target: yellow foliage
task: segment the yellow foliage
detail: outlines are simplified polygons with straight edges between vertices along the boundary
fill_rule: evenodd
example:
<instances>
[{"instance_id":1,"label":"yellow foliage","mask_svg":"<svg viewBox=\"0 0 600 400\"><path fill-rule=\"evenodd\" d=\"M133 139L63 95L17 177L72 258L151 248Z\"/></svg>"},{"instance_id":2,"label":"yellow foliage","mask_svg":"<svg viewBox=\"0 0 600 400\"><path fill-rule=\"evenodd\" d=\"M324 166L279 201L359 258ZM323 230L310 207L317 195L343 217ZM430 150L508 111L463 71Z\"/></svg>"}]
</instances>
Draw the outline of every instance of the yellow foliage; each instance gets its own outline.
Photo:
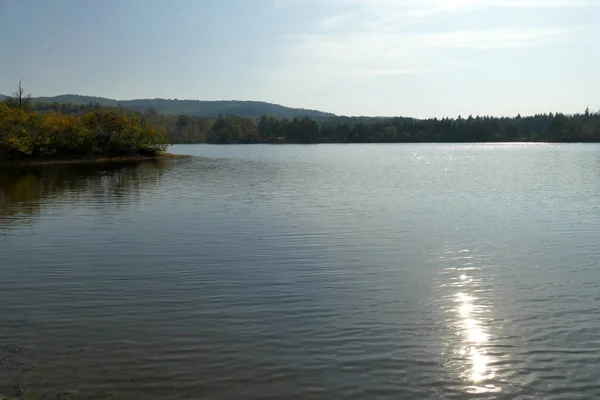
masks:
<instances>
[{"instance_id":1,"label":"yellow foliage","mask_svg":"<svg viewBox=\"0 0 600 400\"><path fill-rule=\"evenodd\" d=\"M74 155L145 153L156 153L166 150L165 142L161 133L151 127L143 125L135 118L108 111L94 112L81 116L71 116L58 113L38 115L33 112L17 108L11 108L0 102L0 158L27 155L43 156L52 154L69 156Z\"/></svg>"}]
</instances>

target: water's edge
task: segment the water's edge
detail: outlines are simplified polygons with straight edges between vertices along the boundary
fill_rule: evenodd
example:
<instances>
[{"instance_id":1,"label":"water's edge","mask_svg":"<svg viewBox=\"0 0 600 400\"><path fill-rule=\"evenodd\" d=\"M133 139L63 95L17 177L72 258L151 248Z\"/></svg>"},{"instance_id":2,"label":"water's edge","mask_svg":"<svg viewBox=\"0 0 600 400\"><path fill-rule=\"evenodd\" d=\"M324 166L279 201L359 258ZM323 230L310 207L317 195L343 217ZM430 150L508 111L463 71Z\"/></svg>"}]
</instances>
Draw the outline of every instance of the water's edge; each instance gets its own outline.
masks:
<instances>
[{"instance_id":1,"label":"water's edge","mask_svg":"<svg viewBox=\"0 0 600 400\"><path fill-rule=\"evenodd\" d=\"M180 154L166 153L150 156L137 155L115 156L99 156L79 158L65 158L59 159L35 158L26 160L10 161L4 161L0 162L0 168L7 168L29 166L54 165L67 164L91 164L89 163L100 164L118 162L140 161L151 160L157 160L179 158L188 158L193 156Z\"/></svg>"}]
</instances>

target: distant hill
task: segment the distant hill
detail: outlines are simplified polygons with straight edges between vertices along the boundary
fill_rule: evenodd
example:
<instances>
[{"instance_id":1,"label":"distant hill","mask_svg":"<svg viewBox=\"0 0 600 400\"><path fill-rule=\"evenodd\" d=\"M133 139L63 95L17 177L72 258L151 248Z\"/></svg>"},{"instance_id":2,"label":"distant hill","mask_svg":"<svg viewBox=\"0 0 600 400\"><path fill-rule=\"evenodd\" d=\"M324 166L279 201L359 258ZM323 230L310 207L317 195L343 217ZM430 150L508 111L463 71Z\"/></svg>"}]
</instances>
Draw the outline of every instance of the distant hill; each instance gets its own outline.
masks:
<instances>
[{"instance_id":1,"label":"distant hill","mask_svg":"<svg viewBox=\"0 0 600 400\"><path fill-rule=\"evenodd\" d=\"M56 103L65 104L69 103L76 104L82 104L97 103L104 106L115 107L119 105L126 108L142 111L153 109L162 114L171 115L185 114L190 116L205 117L216 117L220 115L232 115L248 117L255 117L266 115L282 118L302 117L306 116L317 119L335 117L335 114L323 112L315 110L292 108L266 102L252 101L210 101L188 100L150 99L124 100L117 100L99 97L67 94L51 97L34 97L33 102ZM0 100L6 96L0 95Z\"/></svg>"}]
</instances>

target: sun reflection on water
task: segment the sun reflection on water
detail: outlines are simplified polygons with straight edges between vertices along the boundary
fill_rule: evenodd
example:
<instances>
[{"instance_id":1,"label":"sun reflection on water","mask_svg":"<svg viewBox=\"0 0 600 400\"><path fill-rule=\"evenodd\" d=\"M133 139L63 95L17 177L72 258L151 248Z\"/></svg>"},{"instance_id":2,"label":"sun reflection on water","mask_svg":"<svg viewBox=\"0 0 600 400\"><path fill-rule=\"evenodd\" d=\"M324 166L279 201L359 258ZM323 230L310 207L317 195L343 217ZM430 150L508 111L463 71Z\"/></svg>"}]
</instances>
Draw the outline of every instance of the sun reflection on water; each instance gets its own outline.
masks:
<instances>
[{"instance_id":1,"label":"sun reflection on water","mask_svg":"<svg viewBox=\"0 0 600 400\"><path fill-rule=\"evenodd\" d=\"M458 310L461 320L460 320L462 327L461 331L465 339L460 351L461 355L469 358L471 363L471 368L468 372L468 377L472 382L476 383L486 379L490 379L494 377L494 372L488 366L490 359L480 347L488 341L489 336L475 314L476 308L474 303L476 299L473 296L463 292L457 293Z\"/></svg>"},{"instance_id":2,"label":"sun reflection on water","mask_svg":"<svg viewBox=\"0 0 600 400\"><path fill-rule=\"evenodd\" d=\"M482 292L480 269L475 265L472 253L467 256L456 253L471 253L466 250L456 252L445 260L460 261L462 265L446 269L451 278L451 286L458 289L451 301L456 304L452 309L456 316L455 323L456 334L461 338L455 354L459 356L463 363L459 369L461 378L469 385L464 389L471 393L483 393L500 392L501 388L490 383L490 380L494 379L496 375L493 365L493 357L488 354L487 349L492 339L482 315L489 313L490 308L485 306L485 300L478 298Z\"/></svg>"}]
</instances>

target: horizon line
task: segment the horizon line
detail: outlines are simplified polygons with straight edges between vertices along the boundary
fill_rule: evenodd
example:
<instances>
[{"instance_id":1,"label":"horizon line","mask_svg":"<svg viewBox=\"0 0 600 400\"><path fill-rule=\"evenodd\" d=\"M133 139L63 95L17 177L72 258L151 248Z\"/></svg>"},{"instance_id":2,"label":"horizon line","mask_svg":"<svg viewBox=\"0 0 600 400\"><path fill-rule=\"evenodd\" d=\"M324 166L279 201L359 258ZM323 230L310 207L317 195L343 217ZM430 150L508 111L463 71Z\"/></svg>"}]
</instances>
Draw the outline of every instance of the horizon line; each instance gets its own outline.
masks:
<instances>
[{"instance_id":1,"label":"horizon line","mask_svg":"<svg viewBox=\"0 0 600 400\"><path fill-rule=\"evenodd\" d=\"M333 112L325 111L314 108L309 108L289 106L278 103L270 102L263 100L238 100L234 99L210 100L205 100L186 98L185 99L177 98L154 97L142 98L118 99L107 97L91 95L85 95L70 93L63 93L63 94L47 96L31 96L32 100L43 98L52 98L65 96L89 97L120 102L142 100L190 101L201 102L209 102L213 103L220 102L243 102L260 103L272 105L294 110L298 110L313 111L339 118L368 118L381 119L408 118L418 120L451 119L455 120L459 118L463 119L474 118L515 118L519 117L523 118L532 117L540 115L560 114L570 116L583 114L586 110L592 113L600 112L600 107L593 109L588 105L583 112L570 112L552 111L523 114L519 112L515 115L473 114L459 114L455 116L439 116L417 117L402 115L381 115L337 114ZM10 95L0 93L0 97L10 97ZM70 103L61 103L65 105ZM184 113L180 115L188 115Z\"/></svg>"}]
</instances>

